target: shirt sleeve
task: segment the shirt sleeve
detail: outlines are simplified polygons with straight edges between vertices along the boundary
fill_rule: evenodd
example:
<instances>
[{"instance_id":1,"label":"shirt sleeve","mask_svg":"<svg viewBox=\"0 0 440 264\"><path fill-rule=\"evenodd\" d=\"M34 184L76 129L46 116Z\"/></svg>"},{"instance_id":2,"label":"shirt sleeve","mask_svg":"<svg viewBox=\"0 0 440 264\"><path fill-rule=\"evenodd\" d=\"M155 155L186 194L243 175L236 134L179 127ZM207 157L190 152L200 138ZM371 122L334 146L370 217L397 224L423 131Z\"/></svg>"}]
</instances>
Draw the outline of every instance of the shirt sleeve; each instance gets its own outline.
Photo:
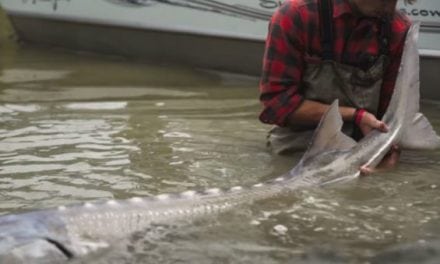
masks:
<instances>
[{"instance_id":1,"label":"shirt sleeve","mask_svg":"<svg viewBox=\"0 0 440 264\"><path fill-rule=\"evenodd\" d=\"M263 108L259 118L263 123L274 124L281 126L286 126L288 116L299 107L303 100L299 92L299 86L301 81L304 65L303 47L304 31L304 25L301 13L291 2L286 2L273 14L270 24L263 61L263 68L260 83L260 98Z\"/></svg>"}]
</instances>

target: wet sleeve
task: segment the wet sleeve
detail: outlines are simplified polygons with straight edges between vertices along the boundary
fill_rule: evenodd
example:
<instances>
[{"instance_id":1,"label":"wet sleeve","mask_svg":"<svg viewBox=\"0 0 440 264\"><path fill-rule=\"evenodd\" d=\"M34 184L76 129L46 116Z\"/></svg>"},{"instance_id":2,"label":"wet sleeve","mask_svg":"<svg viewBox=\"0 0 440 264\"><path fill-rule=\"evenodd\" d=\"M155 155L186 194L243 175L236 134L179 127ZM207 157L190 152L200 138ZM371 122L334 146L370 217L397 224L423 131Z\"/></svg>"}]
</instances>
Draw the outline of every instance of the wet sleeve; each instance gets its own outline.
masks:
<instances>
[{"instance_id":1,"label":"wet sleeve","mask_svg":"<svg viewBox=\"0 0 440 264\"><path fill-rule=\"evenodd\" d=\"M303 100L299 92L299 87L303 72L303 46L304 32L303 14L289 2L285 2L274 14L271 20L264 54L262 74L260 82L260 98L263 108L259 118L263 123L274 124L281 126L285 126L289 115L299 107Z\"/></svg>"}]
</instances>

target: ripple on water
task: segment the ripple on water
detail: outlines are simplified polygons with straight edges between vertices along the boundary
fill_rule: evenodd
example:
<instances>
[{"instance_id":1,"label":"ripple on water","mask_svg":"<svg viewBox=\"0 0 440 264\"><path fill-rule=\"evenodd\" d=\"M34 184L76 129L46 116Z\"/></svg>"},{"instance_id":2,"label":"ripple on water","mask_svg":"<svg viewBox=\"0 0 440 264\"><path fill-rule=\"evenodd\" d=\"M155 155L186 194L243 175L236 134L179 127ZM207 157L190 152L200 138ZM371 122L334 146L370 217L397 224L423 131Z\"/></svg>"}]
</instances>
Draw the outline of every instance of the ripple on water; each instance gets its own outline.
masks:
<instances>
[{"instance_id":1,"label":"ripple on water","mask_svg":"<svg viewBox=\"0 0 440 264\"><path fill-rule=\"evenodd\" d=\"M5 191L5 200L11 200L8 204L12 206L18 203L13 201L21 200L24 207L35 199L39 200L52 199L56 197L70 197L74 200L91 199L106 197L111 197L120 190L124 191L138 188L138 184L130 177L123 177L122 171L129 171L131 164L130 155L140 150L131 140L119 135L127 126L126 117L122 114L113 115L112 111L122 111L126 106L126 101L122 104L114 103L74 105L69 108L56 108L55 114L51 112L54 108L36 105L13 106L9 105L3 105L6 115L14 115L16 119L5 122L0 132L0 174L5 180L7 176L10 182L1 181L0 190ZM93 113L89 119L88 115L97 109L109 111L109 116L104 111L98 119ZM19 195L27 192L35 194L26 199ZM37 196L44 193L47 195Z\"/></svg>"},{"instance_id":2,"label":"ripple on water","mask_svg":"<svg viewBox=\"0 0 440 264\"><path fill-rule=\"evenodd\" d=\"M5 105L0 105L0 114L10 114L29 113L36 112L42 109L43 108L39 105L35 104L3 104Z\"/></svg>"},{"instance_id":3,"label":"ripple on water","mask_svg":"<svg viewBox=\"0 0 440 264\"><path fill-rule=\"evenodd\" d=\"M73 103L67 104L64 106L66 109L77 110L116 110L125 109L129 103L125 102L89 102L87 103Z\"/></svg>"}]
</instances>

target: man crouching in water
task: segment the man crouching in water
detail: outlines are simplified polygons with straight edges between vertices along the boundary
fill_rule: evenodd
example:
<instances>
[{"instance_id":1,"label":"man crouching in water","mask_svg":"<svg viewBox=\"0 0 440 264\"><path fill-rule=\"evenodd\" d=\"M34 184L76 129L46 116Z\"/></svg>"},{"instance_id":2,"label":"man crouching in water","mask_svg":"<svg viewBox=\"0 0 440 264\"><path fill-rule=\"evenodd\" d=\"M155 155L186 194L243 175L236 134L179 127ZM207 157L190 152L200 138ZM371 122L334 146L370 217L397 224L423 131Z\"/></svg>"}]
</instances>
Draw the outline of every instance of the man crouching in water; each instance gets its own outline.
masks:
<instances>
[{"instance_id":1,"label":"man crouching in water","mask_svg":"<svg viewBox=\"0 0 440 264\"><path fill-rule=\"evenodd\" d=\"M385 133L389 130L387 125L379 120L385 112L391 98L398 73L406 35L411 23L406 15L396 10L397 0L286 0L274 14L271 20L266 44L260 88L260 99L264 107L259 119L264 123L275 124L268 136L268 144L276 154L285 154L296 151L304 151L311 139L314 130L329 106L335 99L339 99L339 110L344 121L343 132L357 141L375 128ZM399 160L400 152L397 146L391 150L378 167L383 169L394 167ZM364 175L373 171L365 167L360 170ZM405 3L412 4L417 0L405 0Z\"/></svg>"}]
</instances>

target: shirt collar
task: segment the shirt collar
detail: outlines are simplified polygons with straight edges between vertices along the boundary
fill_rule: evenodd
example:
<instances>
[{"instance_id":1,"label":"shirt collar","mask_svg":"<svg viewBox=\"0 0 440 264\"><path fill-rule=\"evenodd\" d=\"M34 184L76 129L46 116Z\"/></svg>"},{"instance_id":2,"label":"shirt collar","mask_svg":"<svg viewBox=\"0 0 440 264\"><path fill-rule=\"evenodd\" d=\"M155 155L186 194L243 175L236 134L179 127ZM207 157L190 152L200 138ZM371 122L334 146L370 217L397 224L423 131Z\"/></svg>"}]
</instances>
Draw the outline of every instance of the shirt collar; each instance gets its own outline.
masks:
<instances>
[{"instance_id":1,"label":"shirt collar","mask_svg":"<svg viewBox=\"0 0 440 264\"><path fill-rule=\"evenodd\" d=\"M350 4L349 5L349 0L333 0L333 18L336 18L341 16L345 14L352 14L354 13Z\"/></svg>"}]
</instances>

